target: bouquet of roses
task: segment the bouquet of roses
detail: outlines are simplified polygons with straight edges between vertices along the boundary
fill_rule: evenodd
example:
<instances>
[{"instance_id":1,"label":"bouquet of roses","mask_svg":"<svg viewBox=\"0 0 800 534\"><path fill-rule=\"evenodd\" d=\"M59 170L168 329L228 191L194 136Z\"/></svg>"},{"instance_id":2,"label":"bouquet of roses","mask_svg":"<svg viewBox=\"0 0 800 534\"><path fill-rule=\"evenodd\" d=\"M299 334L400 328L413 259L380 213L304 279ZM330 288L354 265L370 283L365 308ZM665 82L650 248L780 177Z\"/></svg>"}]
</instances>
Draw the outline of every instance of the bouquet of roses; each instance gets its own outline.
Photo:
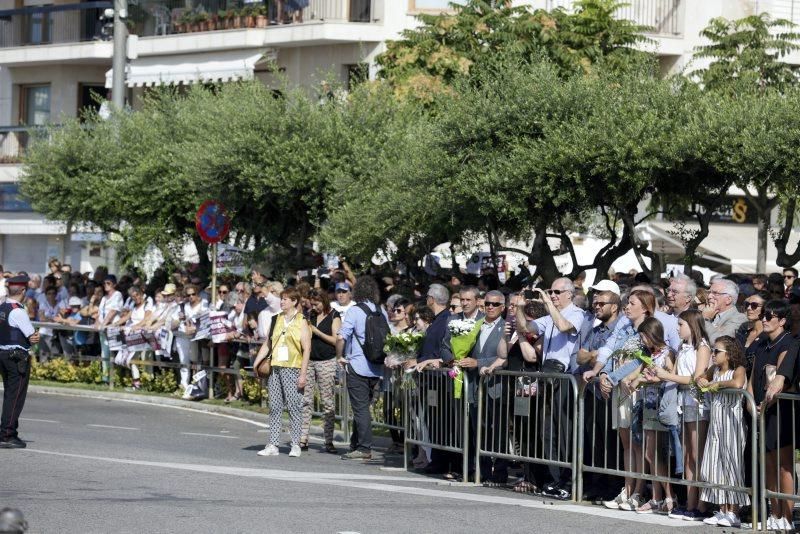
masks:
<instances>
[{"instance_id":1,"label":"bouquet of roses","mask_svg":"<svg viewBox=\"0 0 800 534\"><path fill-rule=\"evenodd\" d=\"M384 363L387 367L392 368L398 367L408 360L416 358L423 340L424 334L416 332L403 332L389 335L385 339L384 350L387 356Z\"/></svg>"},{"instance_id":2,"label":"bouquet of roses","mask_svg":"<svg viewBox=\"0 0 800 534\"><path fill-rule=\"evenodd\" d=\"M469 319L451 321L447 326L451 335L451 347L454 358L457 361L467 357L475 344L483 322L483 318L477 321ZM463 387L463 374L460 368L456 367L448 373L454 381L454 397L460 400Z\"/></svg>"}]
</instances>

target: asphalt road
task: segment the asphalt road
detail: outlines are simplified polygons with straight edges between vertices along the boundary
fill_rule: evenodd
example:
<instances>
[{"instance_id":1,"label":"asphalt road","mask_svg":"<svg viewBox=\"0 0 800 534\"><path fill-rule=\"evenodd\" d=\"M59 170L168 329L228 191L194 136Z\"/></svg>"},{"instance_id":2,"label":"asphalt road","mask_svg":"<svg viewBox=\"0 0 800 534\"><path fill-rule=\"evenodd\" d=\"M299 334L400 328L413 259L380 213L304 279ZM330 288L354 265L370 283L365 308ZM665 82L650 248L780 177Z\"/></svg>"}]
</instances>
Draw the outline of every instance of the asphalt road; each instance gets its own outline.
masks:
<instances>
[{"instance_id":1,"label":"asphalt road","mask_svg":"<svg viewBox=\"0 0 800 534\"><path fill-rule=\"evenodd\" d=\"M443 485L439 480L384 467L399 466L399 457L377 456L371 463L352 463L320 451L321 440L312 441L311 450L300 458L289 458L287 445L279 457L262 458L255 455L266 444L265 420L252 422L190 410L124 401L29 393L19 433L29 444L26 450L0 450L0 505L21 508L30 524L30 532L65 533L169 532L366 533L411 532L583 532L604 533L641 532L719 532L723 531L657 516L644 516L586 506L551 502L498 489Z\"/></svg>"}]
</instances>

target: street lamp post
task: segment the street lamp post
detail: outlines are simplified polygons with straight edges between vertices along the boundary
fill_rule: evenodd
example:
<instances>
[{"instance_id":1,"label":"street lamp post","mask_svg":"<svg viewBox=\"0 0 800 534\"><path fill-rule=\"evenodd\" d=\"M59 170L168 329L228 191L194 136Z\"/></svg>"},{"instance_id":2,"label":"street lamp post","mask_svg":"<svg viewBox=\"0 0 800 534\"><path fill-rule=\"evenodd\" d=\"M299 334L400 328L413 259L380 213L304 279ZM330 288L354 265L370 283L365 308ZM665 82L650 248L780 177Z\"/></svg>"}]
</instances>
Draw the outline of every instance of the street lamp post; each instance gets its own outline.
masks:
<instances>
[{"instance_id":1,"label":"street lamp post","mask_svg":"<svg viewBox=\"0 0 800 534\"><path fill-rule=\"evenodd\" d=\"M112 103L114 107L119 110L123 109L125 102L125 78L126 56L127 26L126 27L127 11L127 0L114 0L113 45L112 76Z\"/></svg>"}]
</instances>

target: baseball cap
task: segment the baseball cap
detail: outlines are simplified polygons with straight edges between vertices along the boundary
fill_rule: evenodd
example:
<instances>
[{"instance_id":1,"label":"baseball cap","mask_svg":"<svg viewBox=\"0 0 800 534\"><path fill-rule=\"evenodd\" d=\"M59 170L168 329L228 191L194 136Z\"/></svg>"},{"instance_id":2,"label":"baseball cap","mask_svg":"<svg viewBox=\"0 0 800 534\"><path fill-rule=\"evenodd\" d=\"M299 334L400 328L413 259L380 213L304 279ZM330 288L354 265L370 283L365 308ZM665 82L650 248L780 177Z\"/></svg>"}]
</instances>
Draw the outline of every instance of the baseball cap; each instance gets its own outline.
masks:
<instances>
[{"instance_id":1,"label":"baseball cap","mask_svg":"<svg viewBox=\"0 0 800 534\"><path fill-rule=\"evenodd\" d=\"M620 297L620 290L618 284L610 280L602 280L597 283L590 288L596 291L604 291L611 292Z\"/></svg>"},{"instance_id":2,"label":"baseball cap","mask_svg":"<svg viewBox=\"0 0 800 534\"><path fill-rule=\"evenodd\" d=\"M29 280L29 277L25 275L18 275L5 280L6 286L16 286L20 285L24 286L28 284Z\"/></svg>"},{"instance_id":3,"label":"baseball cap","mask_svg":"<svg viewBox=\"0 0 800 534\"><path fill-rule=\"evenodd\" d=\"M349 283L347 282L340 282L335 285L335 290L338 291L351 291L352 289Z\"/></svg>"},{"instance_id":4,"label":"baseball cap","mask_svg":"<svg viewBox=\"0 0 800 534\"><path fill-rule=\"evenodd\" d=\"M83 303L80 297L70 297L68 301L68 306L71 307L80 307L84 304Z\"/></svg>"}]
</instances>

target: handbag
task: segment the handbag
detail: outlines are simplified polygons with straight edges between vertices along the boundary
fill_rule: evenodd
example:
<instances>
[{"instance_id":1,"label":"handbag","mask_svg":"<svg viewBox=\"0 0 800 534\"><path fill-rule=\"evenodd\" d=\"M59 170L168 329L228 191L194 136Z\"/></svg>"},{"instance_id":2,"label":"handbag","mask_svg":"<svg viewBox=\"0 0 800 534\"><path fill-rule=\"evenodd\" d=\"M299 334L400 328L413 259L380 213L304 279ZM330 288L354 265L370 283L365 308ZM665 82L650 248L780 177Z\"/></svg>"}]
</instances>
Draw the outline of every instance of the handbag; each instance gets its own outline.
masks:
<instances>
[{"instance_id":1,"label":"handbag","mask_svg":"<svg viewBox=\"0 0 800 534\"><path fill-rule=\"evenodd\" d=\"M267 378L271 371L271 362L273 349L272 340L272 335L279 316L280 315L275 315L272 320L267 338L269 345L268 352L266 356L254 369L256 376L260 378ZM283 334L285 333L288 326L284 328Z\"/></svg>"}]
</instances>

